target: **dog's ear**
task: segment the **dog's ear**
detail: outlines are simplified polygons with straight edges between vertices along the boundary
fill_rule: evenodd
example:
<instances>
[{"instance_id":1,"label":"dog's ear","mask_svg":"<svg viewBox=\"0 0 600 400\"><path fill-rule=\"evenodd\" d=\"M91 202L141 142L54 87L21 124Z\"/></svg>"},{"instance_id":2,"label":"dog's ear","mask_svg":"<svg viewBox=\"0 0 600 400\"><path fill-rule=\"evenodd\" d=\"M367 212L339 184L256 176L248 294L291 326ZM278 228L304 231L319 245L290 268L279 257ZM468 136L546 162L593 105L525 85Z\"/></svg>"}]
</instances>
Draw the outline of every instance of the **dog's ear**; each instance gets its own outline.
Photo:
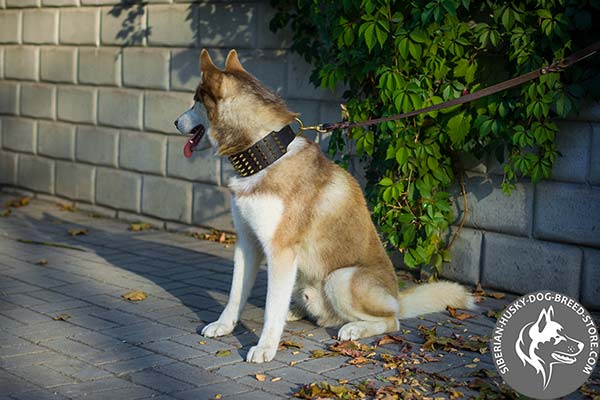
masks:
<instances>
[{"instance_id":1,"label":"dog's ear","mask_svg":"<svg viewBox=\"0 0 600 400\"><path fill-rule=\"evenodd\" d=\"M539 332L542 332L546 326L551 320L551 318L554 312L554 311L551 305L548 309L542 309L542 310L535 324L536 325Z\"/></svg>"},{"instance_id":2,"label":"dog's ear","mask_svg":"<svg viewBox=\"0 0 600 400\"><path fill-rule=\"evenodd\" d=\"M228 71L241 71L246 72L241 63L239 60L237 52L234 48L228 53L225 64L225 70Z\"/></svg>"},{"instance_id":3,"label":"dog's ear","mask_svg":"<svg viewBox=\"0 0 600 400\"><path fill-rule=\"evenodd\" d=\"M200 56L199 61L200 72L204 73L208 73L220 71L218 67L213 63L212 58L211 58L209 53L206 49L202 49Z\"/></svg>"}]
</instances>

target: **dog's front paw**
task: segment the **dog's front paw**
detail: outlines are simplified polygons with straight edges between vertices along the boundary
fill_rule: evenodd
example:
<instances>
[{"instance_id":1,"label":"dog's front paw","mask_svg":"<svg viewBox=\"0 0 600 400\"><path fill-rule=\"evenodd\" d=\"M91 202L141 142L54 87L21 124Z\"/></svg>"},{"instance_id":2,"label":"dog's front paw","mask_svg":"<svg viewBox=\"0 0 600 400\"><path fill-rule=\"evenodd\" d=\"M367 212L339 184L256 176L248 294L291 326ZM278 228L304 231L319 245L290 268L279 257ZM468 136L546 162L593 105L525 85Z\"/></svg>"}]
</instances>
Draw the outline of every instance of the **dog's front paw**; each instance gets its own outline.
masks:
<instances>
[{"instance_id":1,"label":"dog's front paw","mask_svg":"<svg viewBox=\"0 0 600 400\"><path fill-rule=\"evenodd\" d=\"M246 358L247 362L256 363L260 363L272 361L275 356L277 351L277 346L261 346L257 345L252 347L249 351Z\"/></svg>"},{"instance_id":2,"label":"dog's front paw","mask_svg":"<svg viewBox=\"0 0 600 400\"><path fill-rule=\"evenodd\" d=\"M202 329L201 334L206 337L217 337L226 335L230 334L233 330L236 324L226 324L219 321L214 322L209 324Z\"/></svg>"}]
</instances>

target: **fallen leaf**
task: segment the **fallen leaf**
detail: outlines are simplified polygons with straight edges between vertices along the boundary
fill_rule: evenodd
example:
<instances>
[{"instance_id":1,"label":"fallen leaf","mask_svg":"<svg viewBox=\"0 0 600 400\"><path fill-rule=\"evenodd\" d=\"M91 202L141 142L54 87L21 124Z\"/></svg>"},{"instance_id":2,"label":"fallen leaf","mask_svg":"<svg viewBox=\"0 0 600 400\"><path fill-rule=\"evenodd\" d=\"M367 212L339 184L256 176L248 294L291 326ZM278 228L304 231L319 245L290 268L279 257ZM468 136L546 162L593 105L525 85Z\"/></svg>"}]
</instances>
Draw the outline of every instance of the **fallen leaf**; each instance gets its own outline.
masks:
<instances>
[{"instance_id":1,"label":"fallen leaf","mask_svg":"<svg viewBox=\"0 0 600 400\"><path fill-rule=\"evenodd\" d=\"M464 366L467 368L468 368L472 369L477 367L479 365L475 363L471 363L473 364L468 364Z\"/></svg>"},{"instance_id":2,"label":"fallen leaf","mask_svg":"<svg viewBox=\"0 0 600 400\"><path fill-rule=\"evenodd\" d=\"M297 361L291 361L289 364L289 366L293 366L297 364L299 362Z\"/></svg>"},{"instance_id":3,"label":"fallen leaf","mask_svg":"<svg viewBox=\"0 0 600 400\"><path fill-rule=\"evenodd\" d=\"M300 353L299 351L292 351L291 353L292 355L296 355Z\"/></svg>"},{"instance_id":4,"label":"fallen leaf","mask_svg":"<svg viewBox=\"0 0 600 400\"><path fill-rule=\"evenodd\" d=\"M226 357L232 354L230 350L220 350L216 352L216 356L221 357Z\"/></svg>"},{"instance_id":5,"label":"fallen leaf","mask_svg":"<svg viewBox=\"0 0 600 400\"><path fill-rule=\"evenodd\" d=\"M386 344L395 343L404 343L405 341L402 337L387 334L377 342L377 346L381 346Z\"/></svg>"},{"instance_id":6,"label":"fallen leaf","mask_svg":"<svg viewBox=\"0 0 600 400\"><path fill-rule=\"evenodd\" d=\"M152 225L148 223L132 223L128 228L129 231L135 231L133 232L142 231L148 230L152 228Z\"/></svg>"},{"instance_id":7,"label":"fallen leaf","mask_svg":"<svg viewBox=\"0 0 600 400\"><path fill-rule=\"evenodd\" d=\"M376 361L372 359L363 356L359 356L359 357L354 358L347 362L350 364L353 365L360 365L370 363L375 363Z\"/></svg>"},{"instance_id":8,"label":"fallen leaf","mask_svg":"<svg viewBox=\"0 0 600 400\"><path fill-rule=\"evenodd\" d=\"M488 310L486 314L488 317L496 319L496 320L499 319L502 314L504 310L504 307L503 309L497 310Z\"/></svg>"},{"instance_id":9,"label":"fallen leaf","mask_svg":"<svg viewBox=\"0 0 600 400\"><path fill-rule=\"evenodd\" d=\"M71 318L71 316L63 313L64 314L60 314L54 317L53 316L53 320L60 321L65 321Z\"/></svg>"},{"instance_id":10,"label":"fallen leaf","mask_svg":"<svg viewBox=\"0 0 600 400\"><path fill-rule=\"evenodd\" d=\"M133 291L122 295L121 297L127 300L132 301L141 301L145 300L148 296L148 294L142 291Z\"/></svg>"},{"instance_id":11,"label":"fallen leaf","mask_svg":"<svg viewBox=\"0 0 600 400\"><path fill-rule=\"evenodd\" d=\"M480 370L474 371L472 373L468 375L474 377L490 378L497 377L498 373L494 371L488 369L482 368L478 369Z\"/></svg>"},{"instance_id":12,"label":"fallen leaf","mask_svg":"<svg viewBox=\"0 0 600 400\"><path fill-rule=\"evenodd\" d=\"M267 378L268 377L264 374L256 374L255 377L258 381L263 382L265 382Z\"/></svg>"},{"instance_id":13,"label":"fallen leaf","mask_svg":"<svg viewBox=\"0 0 600 400\"><path fill-rule=\"evenodd\" d=\"M338 383L342 384L346 384L350 381L347 379L338 379Z\"/></svg>"},{"instance_id":14,"label":"fallen leaf","mask_svg":"<svg viewBox=\"0 0 600 400\"><path fill-rule=\"evenodd\" d=\"M205 345L207 342L204 340L200 340L202 341L199 341L200 346L201 345Z\"/></svg>"},{"instance_id":15,"label":"fallen leaf","mask_svg":"<svg viewBox=\"0 0 600 400\"><path fill-rule=\"evenodd\" d=\"M222 398L222 394L216 394L215 396L215 400L218 400Z\"/></svg>"},{"instance_id":16,"label":"fallen leaf","mask_svg":"<svg viewBox=\"0 0 600 400\"><path fill-rule=\"evenodd\" d=\"M34 264L38 265L43 266L48 264L48 260L46 259L41 259Z\"/></svg>"},{"instance_id":17,"label":"fallen leaf","mask_svg":"<svg viewBox=\"0 0 600 400\"><path fill-rule=\"evenodd\" d=\"M294 348L299 349L303 348L303 345L297 342L296 342L289 340L281 340L278 346L278 351L283 350L289 348Z\"/></svg>"},{"instance_id":18,"label":"fallen leaf","mask_svg":"<svg viewBox=\"0 0 600 400\"><path fill-rule=\"evenodd\" d=\"M26 206L30 203L30 198L26 196L21 198L12 200L11 201L7 201L4 205L5 208L17 208L21 207Z\"/></svg>"},{"instance_id":19,"label":"fallen leaf","mask_svg":"<svg viewBox=\"0 0 600 400\"><path fill-rule=\"evenodd\" d=\"M0 217L7 217L11 215L12 211L10 208L2 211L0 211Z\"/></svg>"},{"instance_id":20,"label":"fallen leaf","mask_svg":"<svg viewBox=\"0 0 600 400\"><path fill-rule=\"evenodd\" d=\"M489 297L492 297L496 299L503 299L507 296L503 293L497 292L493 292L488 294Z\"/></svg>"},{"instance_id":21,"label":"fallen leaf","mask_svg":"<svg viewBox=\"0 0 600 400\"><path fill-rule=\"evenodd\" d=\"M86 235L90 232L86 229L77 229L73 228L75 229L69 229L68 231L69 235L74 236Z\"/></svg>"},{"instance_id":22,"label":"fallen leaf","mask_svg":"<svg viewBox=\"0 0 600 400\"><path fill-rule=\"evenodd\" d=\"M275 377L271 379L271 382L277 382L281 380L283 378L279 377Z\"/></svg>"},{"instance_id":23,"label":"fallen leaf","mask_svg":"<svg viewBox=\"0 0 600 400\"><path fill-rule=\"evenodd\" d=\"M227 245L235 244L236 240L236 236L232 234L226 234L225 232L219 231L215 229L211 229L210 233L206 233L194 232L188 233L188 235L197 239L216 242Z\"/></svg>"},{"instance_id":24,"label":"fallen leaf","mask_svg":"<svg viewBox=\"0 0 600 400\"><path fill-rule=\"evenodd\" d=\"M74 212L76 210L74 205L70 204L57 203L59 210L64 211Z\"/></svg>"},{"instance_id":25,"label":"fallen leaf","mask_svg":"<svg viewBox=\"0 0 600 400\"><path fill-rule=\"evenodd\" d=\"M473 293L477 296L491 297L497 299L502 299L506 297L507 296L503 293L497 292L486 292L482 287L480 283L478 283Z\"/></svg>"},{"instance_id":26,"label":"fallen leaf","mask_svg":"<svg viewBox=\"0 0 600 400\"><path fill-rule=\"evenodd\" d=\"M320 358L333 356L337 356L337 353L323 350L312 350L311 353L310 358Z\"/></svg>"},{"instance_id":27,"label":"fallen leaf","mask_svg":"<svg viewBox=\"0 0 600 400\"><path fill-rule=\"evenodd\" d=\"M450 316L459 320L463 320L475 317L475 315L469 313L456 311L456 308L447 305L446 310L449 312Z\"/></svg>"}]
</instances>

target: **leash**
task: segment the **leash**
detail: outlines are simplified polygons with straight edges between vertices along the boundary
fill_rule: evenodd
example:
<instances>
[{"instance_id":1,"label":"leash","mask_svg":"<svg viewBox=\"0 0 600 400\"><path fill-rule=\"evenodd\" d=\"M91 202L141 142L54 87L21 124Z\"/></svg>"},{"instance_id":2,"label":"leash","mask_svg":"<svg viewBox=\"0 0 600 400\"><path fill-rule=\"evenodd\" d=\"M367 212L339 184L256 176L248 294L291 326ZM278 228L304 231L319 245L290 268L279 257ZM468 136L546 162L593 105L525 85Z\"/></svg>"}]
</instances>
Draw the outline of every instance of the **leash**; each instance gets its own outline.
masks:
<instances>
[{"instance_id":1,"label":"leash","mask_svg":"<svg viewBox=\"0 0 600 400\"><path fill-rule=\"evenodd\" d=\"M401 114L355 122L346 121L331 123L326 123L309 126L305 126L299 118L295 118L299 125L299 129L298 134L304 131L313 130L322 133L324 133L339 129L346 129L356 127L363 127L406 118L429 112L436 111L457 105L466 103L515 87L549 73L554 73L562 71L570 66L591 56L600 51L600 41L591 45L564 58L549 65L519 76L488 87L445 102Z\"/></svg>"}]
</instances>

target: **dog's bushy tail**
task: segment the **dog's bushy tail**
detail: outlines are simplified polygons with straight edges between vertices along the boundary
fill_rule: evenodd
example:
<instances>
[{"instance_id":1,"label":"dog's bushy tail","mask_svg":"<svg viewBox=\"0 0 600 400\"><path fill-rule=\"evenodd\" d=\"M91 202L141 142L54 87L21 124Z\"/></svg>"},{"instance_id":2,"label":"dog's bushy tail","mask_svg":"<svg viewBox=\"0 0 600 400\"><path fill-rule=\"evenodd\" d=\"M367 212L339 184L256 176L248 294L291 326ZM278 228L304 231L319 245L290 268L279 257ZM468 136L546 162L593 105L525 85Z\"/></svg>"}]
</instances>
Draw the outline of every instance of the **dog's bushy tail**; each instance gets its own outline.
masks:
<instances>
[{"instance_id":1,"label":"dog's bushy tail","mask_svg":"<svg viewBox=\"0 0 600 400\"><path fill-rule=\"evenodd\" d=\"M445 310L447 306L464 309L475 309L475 304L473 298L466 288L457 283L445 281L439 281L416 286L400 293L398 299L400 307L398 318L410 318L433 312L437 312Z\"/></svg>"}]
</instances>

